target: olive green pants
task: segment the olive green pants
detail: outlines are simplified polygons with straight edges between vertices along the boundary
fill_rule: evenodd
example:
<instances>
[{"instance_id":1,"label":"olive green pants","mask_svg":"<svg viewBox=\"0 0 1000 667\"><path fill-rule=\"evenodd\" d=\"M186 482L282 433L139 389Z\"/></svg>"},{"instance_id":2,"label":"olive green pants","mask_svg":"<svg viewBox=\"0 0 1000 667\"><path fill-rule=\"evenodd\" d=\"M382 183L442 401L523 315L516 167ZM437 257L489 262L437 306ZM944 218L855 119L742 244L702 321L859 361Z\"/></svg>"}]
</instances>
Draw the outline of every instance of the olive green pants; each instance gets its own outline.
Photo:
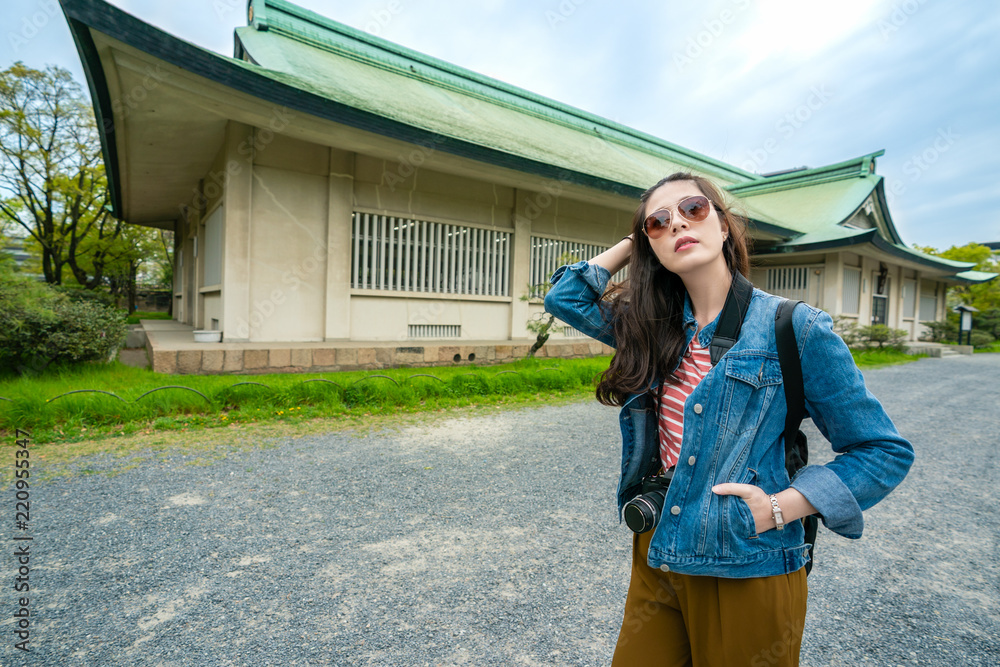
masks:
<instances>
[{"instance_id":1,"label":"olive green pants","mask_svg":"<svg viewBox=\"0 0 1000 667\"><path fill-rule=\"evenodd\" d=\"M797 667L806 613L807 589L805 568L787 575L739 579L684 575L650 568L646 563L651 531L634 537L632 570L622 626L613 660L613 667L691 666L696 667Z\"/></svg>"}]
</instances>

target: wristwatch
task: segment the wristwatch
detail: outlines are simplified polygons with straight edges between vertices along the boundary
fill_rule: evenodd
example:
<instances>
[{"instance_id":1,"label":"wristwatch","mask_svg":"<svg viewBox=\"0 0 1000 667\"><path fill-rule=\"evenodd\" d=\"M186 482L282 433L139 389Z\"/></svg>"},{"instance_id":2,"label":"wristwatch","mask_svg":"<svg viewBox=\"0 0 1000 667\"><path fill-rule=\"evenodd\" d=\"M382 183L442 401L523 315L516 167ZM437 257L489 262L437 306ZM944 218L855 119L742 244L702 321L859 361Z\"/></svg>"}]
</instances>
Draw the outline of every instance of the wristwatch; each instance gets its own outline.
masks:
<instances>
[{"instance_id":1,"label":"wristwatch","mask_svg":"<svg viewBox=\"0 0 1000 667\"><path fill-rule=\"evenodd\" d=\"M772 508L772 516L776 523L776 529L780 531L784 529L784 523L782 513L775 494L769 496Z\"/></svg>"}]
</instances>

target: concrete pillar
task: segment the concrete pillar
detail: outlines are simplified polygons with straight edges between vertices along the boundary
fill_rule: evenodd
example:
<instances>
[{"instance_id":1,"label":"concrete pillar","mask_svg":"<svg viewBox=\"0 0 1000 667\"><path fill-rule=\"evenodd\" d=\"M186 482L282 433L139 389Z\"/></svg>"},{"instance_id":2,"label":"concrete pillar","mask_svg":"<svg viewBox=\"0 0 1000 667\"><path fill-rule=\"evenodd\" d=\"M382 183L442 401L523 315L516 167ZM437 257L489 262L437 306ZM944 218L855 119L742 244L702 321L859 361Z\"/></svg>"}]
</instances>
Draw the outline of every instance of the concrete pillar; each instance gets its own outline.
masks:
<instances>
[{"instance_id":1,"label":"concrete pillar","mask_svg":"<svg viewBox=\"0 0 1000 667\"><path fill-rule=\"evenodd\" d=\"M191 218L194 231L192 238L192 274L193 302L192 318L189 323L197 329L203 329L204 315L204 298L200 289L204 286L204 246L205 236L203 224L205 211L200 210ZM199 190L204 197L204 178L199 182Z\"/></svg>"},{"instance_id":2,"label":"concrete pillar","mask_svg":"<svg viewBox=\"0 0 1000 667\"><path fill-rule=\"evenodd\" d=\"M325 340L348 340L351 336L350 303L352 252L352 220L354 196L355 155L331 148L329 170L329 198L327 231L325 317Z\"/></svg>"},{"instance_id":3,"label":"concrete pillar","mask_svg":"<svg viewBox=\"0 0 1000 667\"><path fill-rule=\"evenodd\" d=\"M186 222L186 215L182 215L174 222L174 255L173 278L171 287L172 317L175 321L183 322L185 305L185 295L187 287L184 275L186 264L183 258L186 242L187 227Z\"/></svg>"},{"instance_id":4,"label":"concrete pillar","mask_svg":"<svg viewBox=\"0 0 1000 667\"><path fill-rule=\"evenodd\" d=\"M511 296L512 294L510 340L526 339L535 337L525 326L530 315L528 302L521 300L522 295L526 295L530 278L531 222L523 213L527 199L523 191L516 189L514 201L514 230L511 263Z\"/></svg>"},{"instance_id":5,"label":"concrete pillar","mask_svg":"<svg viewBox=\"0 0 1000 667\"><path fill-rule=\"evenodd\" d=\"M937 312L936 321L946 321L947 309L947 285L940 282L935 282L935 293L937 305Z\"/></svg>"},{"instance_id":6,"label":"concrete pillar","mask_svg":"<svg viewBox=\"0 0 1000 667\"><path fill-rule=\"evenodd\" d=\"M858 322L859 326L870 326L872 323L872 296L874 292L873 277L873 270L877 269L877 264L874 268L872 261L869 257L861 256L861 293L859 309L859 318Z\"/></svg>"},{"instance_id":7,"label":"concrete pillar","mask_svg":"<svg viewBox=\"0 0 1000 667\"><path fill-rule=\"evenodd\" d=\"M200 222L200 212L195 209L189 209L187 214L185 236L183 241L185 254L184 281L185 288L184 297L184 314L183 323L193 325L197 303L198 288L197 263L195 256L195 240Z\"/></svg>"},{"instance_id":8,"label":"concrete pillar","mask_svg":"<svg viewBox=\"0 0 1000 667\"><path fill-rule=\"evenodd\" d=\"M829 253L825 255L823 304L834 317L843 313L843 261L840 253Z\"/></svg>"},{"instance_id":9,"label":"concrete pillar","mask_svg":"<svg viewBox=\"0 0 1000 667\"><path fill-rule=\"evenodd\" d=\"M889 327L897 329L903 329L902 277L903 273L902 267L897 265L889 265L889 284L887 293L889 298L887 322Z\"/></svg>"},{"instance_id":10,"label":"concrete pillar","mask_svg":"<svg viewBox=\"0 0 1000 667\"><path fill-rule=\"evenodd\" d=\"M229 120L225 134L223 153L224 157L222 178L224 183L222 243L222 316L220 324L224 342L249 342L250 300L250 252L251 198L253 174L253 127Z\"/></svg>"},{"instance_id":11,"label":"concrete pillar","mask_svg":"<svg viewBox=\"0 0 1000 667\"><path fill-rule=\"evenodd\" d=\"M917 340L925 333L926 329L921 323L921 319L920 315L921 311L922 279L922 275L919 270L915 272L915 306L913 330L913 340Z\"/></svg>"}]
</instances>

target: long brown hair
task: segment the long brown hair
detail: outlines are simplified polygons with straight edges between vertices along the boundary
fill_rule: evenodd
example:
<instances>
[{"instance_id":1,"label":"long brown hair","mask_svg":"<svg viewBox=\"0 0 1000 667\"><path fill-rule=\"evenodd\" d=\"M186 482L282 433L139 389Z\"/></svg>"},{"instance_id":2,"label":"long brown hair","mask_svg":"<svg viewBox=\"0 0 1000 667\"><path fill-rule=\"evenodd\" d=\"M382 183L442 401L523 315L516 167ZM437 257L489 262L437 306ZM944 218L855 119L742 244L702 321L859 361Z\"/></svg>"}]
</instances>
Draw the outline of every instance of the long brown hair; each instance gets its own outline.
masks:
<instances>
[{"instance_id":1,"label":"long brown hair","mask_svg":"<svg viewBox=\"0 0 1000 667\"><path fill-rule=\"evenodd\" d=\"M690 180L712 203L720 218L728 227L729 233L723 244L722 251L729 270L749 277L749 239L744 218L732 210L719 187L706 178L686 172L678 172L666 177L642 194L631 223L632 243L627 280L612 287L604 296L611 306L609 310L617 350L608 369L602 374L596 390L596 398L605 405L624 405L629 395L649 391L655 379L675 384L679 382L673 372L685 347L683 316L686 289L679 276L665 268L656 256L642 228L646 215L647 202L654 192L665 183Z\"/></svg>"}]
</instances>

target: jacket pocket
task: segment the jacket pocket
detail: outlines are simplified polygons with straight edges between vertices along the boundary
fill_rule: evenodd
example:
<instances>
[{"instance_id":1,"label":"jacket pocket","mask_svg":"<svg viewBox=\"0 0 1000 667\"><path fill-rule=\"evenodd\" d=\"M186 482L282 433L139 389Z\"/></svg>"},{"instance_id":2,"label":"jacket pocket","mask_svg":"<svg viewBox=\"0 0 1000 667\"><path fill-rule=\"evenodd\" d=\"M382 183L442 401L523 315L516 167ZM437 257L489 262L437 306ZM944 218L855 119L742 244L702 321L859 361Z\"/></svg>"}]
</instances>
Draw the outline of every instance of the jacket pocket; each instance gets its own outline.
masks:
<instances>
[{"instance_id":1,"label":"jacket pocket","mask_svg":"<svg viewBox=\"0 0 1000 667\"><path fill-rule=\"evenodd\" d=\"M745 352L725 357L725 369L726 381L722 405L722 409L717 416L717 422L724 430L739 435L758 428L781 383L780 363L777 358L761 352Z\"/></svg>"},{"instance_id":2,"label":"jacket pocket","mask_svg":"<svg viewBox=\"0 0 1000 667\"><path fill-rule=\"evenodd\" d=\"M735 495L723 496L725 503L723 511L723 520L724 540L726 555L738 557L747 555L757 549L756 543L747 540L757 540L756 524L752 513L746 501L740 497ZM752 469L747 469L737 483L756 485L758 481L756 471Z\"/></svg>"}]
</instances>

